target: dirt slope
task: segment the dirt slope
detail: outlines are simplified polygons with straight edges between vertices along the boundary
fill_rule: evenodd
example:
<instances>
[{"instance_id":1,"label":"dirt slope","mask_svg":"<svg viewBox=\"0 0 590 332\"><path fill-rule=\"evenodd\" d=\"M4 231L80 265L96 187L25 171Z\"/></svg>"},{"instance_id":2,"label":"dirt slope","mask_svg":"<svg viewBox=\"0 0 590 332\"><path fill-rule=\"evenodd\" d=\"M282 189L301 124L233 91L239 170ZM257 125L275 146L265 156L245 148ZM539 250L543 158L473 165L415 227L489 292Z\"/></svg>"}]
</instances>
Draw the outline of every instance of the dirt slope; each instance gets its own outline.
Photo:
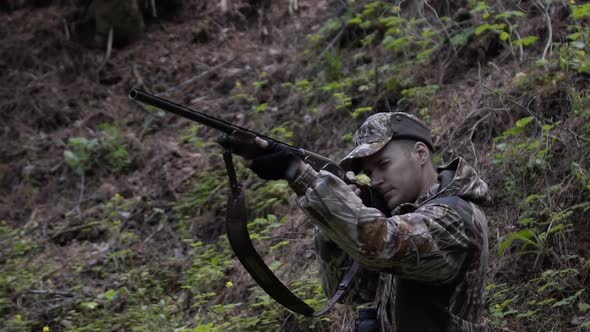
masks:
<instances>
[{"instance_id":1,"label":"dirt slope","mask_svg":"<svg viewBox=\"0 0 590 332\"><path fill-rule=\"evenodd\" d=\"M350 310L340 305L324 319L304 319L278 306L257 287L234 257L224 238L223 223L227 187L214 132L174 116L128 101L127 91L138 87L235 123L338 159L351 146L350 134L371 112L399 110L415 113L431 123L440 163L461 155L480 170L494 192L494 205L485 208L489 217L492 260L489 272L486 315L492 331L579 331L590 327L589 271L590 229L587 222L590 181L588 155L590 109L588 44L590 7L583 3L432 1L428 4L382 1L298 1L298 8L288 7L294 2L230 1L225 13L218 2L193 0L181 2L158 2L158 20L145 13L146 29L142 38L127 46L115 48L107 58L106 48L89 48L92 28L80 6L67 1L11 2L0 7L0 116L0 311L0 329L10 331L154 331L221 331L230 330L339 331L354 324ZM238 173L248 189L252 234L266 261L289 286L316 308L325 298L317 281L312 228L295 206L293 197L284 181L263 183L238 164Z\"/></svg>"}]
</instances>

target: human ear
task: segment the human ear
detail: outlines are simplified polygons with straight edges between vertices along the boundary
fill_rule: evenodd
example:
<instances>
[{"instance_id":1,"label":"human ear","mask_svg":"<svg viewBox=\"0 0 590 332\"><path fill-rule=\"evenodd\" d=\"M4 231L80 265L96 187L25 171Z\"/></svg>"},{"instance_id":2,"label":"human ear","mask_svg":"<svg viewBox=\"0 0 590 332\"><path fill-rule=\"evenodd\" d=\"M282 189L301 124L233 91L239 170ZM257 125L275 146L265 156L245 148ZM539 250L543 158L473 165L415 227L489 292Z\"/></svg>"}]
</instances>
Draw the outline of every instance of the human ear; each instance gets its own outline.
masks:
<instances>
[{"instance_id":1,"label":"human ear","mask_svg":"<svg viewBox=\"0 0 590 332\"><path fill-rule=\"evenodd\" d=\"M416 142L414 146L413 151L420 165L423 165L427 163L430 159L430 151L426 145L424 143L420 142Z\"/></svg>"}]
</instances>

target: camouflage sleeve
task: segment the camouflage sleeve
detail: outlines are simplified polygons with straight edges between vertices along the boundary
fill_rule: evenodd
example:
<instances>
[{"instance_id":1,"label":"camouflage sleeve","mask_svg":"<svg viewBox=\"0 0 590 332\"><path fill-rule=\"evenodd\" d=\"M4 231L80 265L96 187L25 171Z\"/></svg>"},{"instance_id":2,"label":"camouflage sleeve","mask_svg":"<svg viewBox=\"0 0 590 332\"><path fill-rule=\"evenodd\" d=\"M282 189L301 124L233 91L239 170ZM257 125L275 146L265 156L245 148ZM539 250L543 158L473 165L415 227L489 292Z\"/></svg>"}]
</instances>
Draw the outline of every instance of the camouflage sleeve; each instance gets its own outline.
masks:
<instances>
[{"instance_id":1,"label":"camouflage sleeve","mask_svg":"<svg viewBox=\"0 0 590 332\"><path fill-rule=\"evenodd\" d=\"M323 234L322 230L316 227L315 245L316 247L319 270L321 284L326 296L331 297L335 292L340 283L352 264L352 260L337 244L330 240ZM344 303L355 306L374 302L378 276L378 272L374 272L361 268L349 285L347 293L340 301Z\"/></svg>"},{"instance_id":2,"label":"camouflage sleeve","mask_svg":"<svg viewBox=\"0 0 590 332\"><path fill-rule=\"evenodd\" d=\"M372 270L392 272L404 277L418 280L446 282L452 280L459 271L465 257L469 241L458 213L446 204L429 204L422 206L414 212L387 218L379 210L363 205L361 199L340 179L328 172L322 171L318 173L310 167L305 167L299 176L292 183L292 187L299 194L298 203L304 211L321 230L327 238L335 243L347 254L362 265Z\"/></svg>"}]
</instances>

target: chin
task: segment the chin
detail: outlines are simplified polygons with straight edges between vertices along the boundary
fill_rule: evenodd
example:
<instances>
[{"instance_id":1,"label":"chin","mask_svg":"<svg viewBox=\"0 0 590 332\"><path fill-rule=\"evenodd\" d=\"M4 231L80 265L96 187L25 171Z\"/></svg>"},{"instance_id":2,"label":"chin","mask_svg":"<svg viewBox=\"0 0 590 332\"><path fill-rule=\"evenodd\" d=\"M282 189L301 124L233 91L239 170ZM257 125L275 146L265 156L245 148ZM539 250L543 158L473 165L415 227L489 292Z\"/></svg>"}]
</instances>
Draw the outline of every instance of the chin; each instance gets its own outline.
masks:
<instances>
[{"instance_id":1,"label":"chin","mask_svg":"<svg viewBox=\"0 0 590 332\"><path fill-rule=\"evenodd\" d=\"M412 203L413 201L405 199L402 197L391 197L387 202L387 206L390 210L394 210L396 208L400 205L406 203Z\"/></svg>"},{"instance_id":2,"label":"chin","mask_svg":"<svg viewBox=\"0 0 590 332\"><path fill-rule=\"evenodd\" d=\"M387 206L390 210L394 210L397 207L403 203L398 200L392 199L391 198L388 202L387 200Z\"/></svg>"}]
</instances>

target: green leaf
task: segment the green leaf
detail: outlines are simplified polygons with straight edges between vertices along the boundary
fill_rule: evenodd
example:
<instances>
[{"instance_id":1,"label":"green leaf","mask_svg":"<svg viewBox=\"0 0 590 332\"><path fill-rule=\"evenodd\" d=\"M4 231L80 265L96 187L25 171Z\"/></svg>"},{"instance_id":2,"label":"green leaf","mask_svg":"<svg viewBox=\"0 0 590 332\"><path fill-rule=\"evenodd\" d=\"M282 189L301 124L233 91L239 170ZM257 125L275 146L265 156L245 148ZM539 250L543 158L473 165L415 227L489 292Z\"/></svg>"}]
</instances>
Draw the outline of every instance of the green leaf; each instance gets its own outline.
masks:
<instances>
[{"instance_id":1,"label":"green leaf","mask_svg":"<svg viewBox=\"0 0 590 332\"><path fill-rule=\"evenodd\" d=\"M410 38L406 36L394 39L393 37L389 36L388 36L382 41L383 47L387 50L396 51L400 51L410 43Z\"/></svg>"},{"instance_id":2,"label":"green leaf","mask_svg":"<svg viewBox=\"0 0 590 332\"><path fill-rule=\"evenodd\" d=\"M272 250L274 250L280 248L289 244L291 242L288 240L283 240L274 245L269 248Z\"/></svg>"},{"instance_id":3,"label":"green leaf","mask_svg":"<svg viewBox=\"0 0 590 332\"><path fill-rule=\"evenodd\" d=\"M573 295L563 299L553 304L552 307L558 307L566 305L570 305L574 300L578 298L581 293L577 292Z\"/></svg>"},{"instance_id":4,"label":"green leaf","mask_svg":"<svg viewBox=\"0 0 590 332\"><path fill-rule=\"evenodd\" d=\"M535 220L532 218L523 218L518 221L518 223L524 226L528 225L529 224Z\"/></svg>"},{"instance_id":5,"label":"green leaf","mask_svg":"<svg viewBox=\"0 0 590 332\"><path fill-rule=\"evenodd\" d=\"M111 301L116 297L118 292L112 289L110 289L110 290L102 294L100 294L97 296L99 299L103 299L107 301Z\"/></svg>"},{"instance_id":6,"label":"green leaf","mask_svg":"<svg viewBox=\"0 0 590 332\"><path fill-rule=\"evenodd\" d=\"M362 19L360 17L356 16L357 17L354 17L347 21L348 24L355 25L362 23Z\"/></svg>"},{"instance_id":7,"label":"green leaf","mask_svg":"<svg viewBox=\"0 0 590 332\"><path fill-rule=\"evenodd\" d=\"M505 11L495 16L496 19L508 19L512 17L523 17L527 15L524 12L520 11Z\"/></svg>"},{"instance_id":8,"label":"green leaf","mask_svg":"<svg viewBox=\"0 0 590 332\"><path fill-rule=\"evenodd\" d=\"M527 37L516 40L512 43L515 45L518 45L529 46L535 43L538 39L538 37L536 36L527 36Z\"/></svg>"},{"instance_id":9,"label":"green leaf","mask_svg":"<svg viewBox=\"0 0 590 332\"><path fill-rule=\"evenodd\" d=\"M579 32L577 32L572 34L571 34L567 36L568 39L574 41L580 39L580 37L583 35Z\"/></svg>"},{"instance_id":10,"label":"green leaf","mask_svg":"<svg viewBox=\"0 0 590 332\"><path fill-rule=\"evenodd\" d=\"M475 27L471 27L457 33L452 36L451 35L450 41L451 45L455 47L461 47L465 46L468 42L470 37L475 33L476 29Z\"/></svg>"},{"instance_id":11,"label":"green leaf","mask_svg":"<svg viewBox=\"0 0 590 332\"><path fill-rule=\"evenodd\" d=\"M255 107L254 108L255 112L257 113L261 113L266 111L268 107L268 104L266 103L261 103L261 104Z\"/></svg>"},{"instance_id":12,"label":"green leaf","mask_svg":"<svg viewBox=\"0 0 590 332\"><path fill-rule=\"evenodd\" d=\"M510 36L510 34L504 31L502 31L499 36L500 40L504 41L508 40L508 39Z\"/></svg>"},{"instance_id":13,"label":"green leaf","mask_svg":"<svg viewBox=\"0 0 590 332\"><path fill-rule=\"evenodd\" d=\"M590 310L590 305L586 303L581 300L578 304L578 311L582 314L584 314Z\"/></svg>"},{"instance_id":14,"label":"green leaf","mask_svg":"<svg viewBox=\"0 0 590 332\"><path fill-rule=\"evenodd\" d=\"M430 38L437 35L437 32L432 30L428 28L424 28L422 31L422 37L426 38Z\"/></svg>"},{"instance_id":15,"label":"green leaf","mask_svg":"<svg viewBox=\"0 0 590 332\"><path fill-rule=\"evenodd\" d=\"M435 49L436 48L429 48L417 54L416 57L419 60L423 61L427 61L429 60L431 55Z\"/></svg>"},{"instance_id":16,"label":"green leaf","mask_svg":"<svg viewBox=\"0 0 590 332\"><path fill-rule=\"evenodd\" d=\"M583 4L585 5L572 6L571 9L573 18L577 20L582 19L590 14L590 4Z\"/></svg>"},{"instance_id":17,"label":"green leaf","mask_svg":"<svg viewBox=\"0 0 590 332\"><path fill-rule=\"evenodd\" d=\"M383 18L379 19L379 23L384 25L387 27L395 27L401 25L405 20L396 15L392 15L394 16L390 16Z\"/></svg>"},{"instance_id":18,"label":"green leaf","mask_svg":"<svg viewBox=\"0 0 590 332\"><path fill-rule=\"evenodd\" d=\"M74 168L77 166L78 166L80 160L79 159L76 154L69 150L65 150L64 153L64 157L66 162L70 167Z\"/></svg>"},{"instance_id":19,"label":"green leaf","mask_svg":"<svg viewBox=\"0 0 590 332\"><path fill-rule=\"evenodd\" d=\"M508 147L508 144L504 143L500 143L495 145L497 149L499 149L501 151L506 151Z\"/></svg>"},{"instance_id":20,"label":"green leaf","mask_svg":"<svg viewBox=\"0 0 590 332\"><path fill-rule=\"evenodd\" d=\"M508 234L506 239L499 243L498 248L498 255L503 256L506 250L511 246L514 241L520 241L531 245L536 246L536 242L529 240L535 237L535 233L530 229L526 229L517 232L513 232Z\"/></svg>"},{"instance_id":21,"label":"green leaf","mask_svg":"<svg viewBox=\"0 0 590 332\"><path fill-rule=\"evenodd\" d=\"M521 318L530 317L534 315L537 311L538 310L530 310L524 313L521 313L517 315L516 314L516 318Z\"/></svg>"},{"instance_id":22,"label":"green leaf","mask_svg":"<svg viewBox=\"0 0 590 332\"><path fill-rule=\"evenodd\" d=\"M556 301L556 299L554 298L550 298L546 299L537 303L538 306L543 306L549 304L550 304Z\"/></svg>"},{"instance_id":23,"label":"green leaf","mask_svg":"<svg viewBox=\"0 0 590 332\"><path fill-rule=\"evenodd\" d=\"M539 199L540 198L544 197L544 195L538 194L532 194L534 195L529 195L525 200L527 204L529 204L534 201Z\"/></svg>"},{"instance_id":24,"label":"green leaf","mask_svg":"<svg viewBox=\"0 0 590 332\"><path fill-rule=\"evenodd\" d=\"M547 66L546 65L550 62L546 59L540 59L536 61L535 60L535 65L539 67Z\"/></svg>"},{"instance_id":25,"label":"green leaf","mask_svg":"<svg viewBox=\"0 0 590 332\"><path fill-rule=\"evenodd\" d=\"M363 114L367 112L373 111L371 110L374 109L370 106L368 107L356 108L354 112L351 115L353 119L357 119Z\"/></svg>"},{"instance_id":26,"label":"green leaf","mask_svg":"<svg viewBox=\"0 0 590 332\"><path fill-rule=\"evenodd\" d=\"M81 305L83 308L92 310L96 308L97 308L98 304L99 303L93 302L85 302L81 303Z\"/></svg>"},{"instance_id":27,"label":"green leaf","mask_svg":"<svg viewBox=\"0 0 590 332\"><path fill-rule=\"evenodd\" d=\"M516 125L517 128L523 128L527 125L534 120L534 117L530 116L532 117L526 117L518 120L515 125Z\"/></svg>"},{"instance_id":28,"label":"green leaf","mask_svg":"<svg viewBox=\"0 0 590 332\"><path fill-rule=\"evenodd\" d=\"M490 29L490 24L486 23L484 23L476 28L475 33L476 35L480 35L481 34L489 29Z\"/></svg>"},{"instance_id":29,"label":"green leaf","mask_svg":"<svg viewBox=\"0 0 590 332\"><path fill-rule=\"evenodd\" d=\"M479 26L478 26L475 32L476 35L479 35L487 31L488 30L490 30L498 32L502 31L505 27L507 25L503 24L491 24L485 23Z\"/></svg>"}]
</instances>

